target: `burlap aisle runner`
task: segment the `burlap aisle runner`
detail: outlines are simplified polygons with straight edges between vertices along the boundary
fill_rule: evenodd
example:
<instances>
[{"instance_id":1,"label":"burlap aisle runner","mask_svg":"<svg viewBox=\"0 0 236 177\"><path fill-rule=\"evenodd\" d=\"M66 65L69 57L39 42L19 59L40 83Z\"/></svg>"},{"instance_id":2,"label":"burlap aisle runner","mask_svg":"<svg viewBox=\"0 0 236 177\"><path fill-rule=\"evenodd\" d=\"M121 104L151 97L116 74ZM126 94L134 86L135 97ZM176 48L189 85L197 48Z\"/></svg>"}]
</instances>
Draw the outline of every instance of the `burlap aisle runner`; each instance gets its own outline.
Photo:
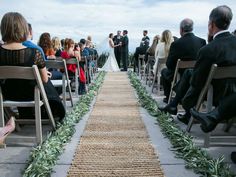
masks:
<instances>
[{"instance_id":1,"label":"burlap aisle runner","mask_svg":"<svg viewBox=\"0 0 236 177\"><path fill-rule=\"evenodd\" d=\"M72 164L68 173L68 176L92 176L90 177L99 176L122 176L120 177L128 176L139 177L149 176L162 177L164 175L160 167L159 161L154 152L154 150L149 141L147 132L144 124L141 120L138 105L138 103L133 90L130 84L126 73L108 73L98 96L97 101L92 112L91 116L88 121L85 130L78 146Z\"/></svg>"}]
</instances>

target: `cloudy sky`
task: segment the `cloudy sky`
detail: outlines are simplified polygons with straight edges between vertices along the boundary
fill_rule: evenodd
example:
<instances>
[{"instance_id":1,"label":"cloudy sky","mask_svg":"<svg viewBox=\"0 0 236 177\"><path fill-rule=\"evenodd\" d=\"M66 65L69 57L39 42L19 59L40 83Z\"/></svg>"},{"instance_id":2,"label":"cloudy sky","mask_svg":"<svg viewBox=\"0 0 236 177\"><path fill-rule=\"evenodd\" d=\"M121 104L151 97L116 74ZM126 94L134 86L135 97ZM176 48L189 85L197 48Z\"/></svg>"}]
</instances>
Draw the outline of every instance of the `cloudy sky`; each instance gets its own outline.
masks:
<instances>
[{"instance_id":1,"label":"cloudy sky","mask_svg":"<svg viewBox=\"0 0 236 177\"><path fill-rule=\"evenodd\" d=\"M89 35L93 36L93 41L98 44L107 37L110 32L116 33L116 31L126 29L129 31L130 47L131 51L138 45L142 37L142 33L143 29L148 29L150 38L157 34L161 34L163 30L167 29L171 30L172 34L179 37L179 22L186 17L193 19L194 23L194 30L195 34L206 39L208 17L211 10L215 7L219 5L225 4L231 7L232 11L236 13L236 2L232 0L227 0L223 1L217 0L210 0L206 1L202 0L167 0L169 1L163 0L37 0L0 0L0 19L6 12L15 11L19 12L32 24L34 32L34 41L37 42L40 34L44 32L49 32L53 36L57 36L61 38L71 37L76 41ZM230 32L236 29L235 17L232 22Z\"/></svg>"}]
</instances>

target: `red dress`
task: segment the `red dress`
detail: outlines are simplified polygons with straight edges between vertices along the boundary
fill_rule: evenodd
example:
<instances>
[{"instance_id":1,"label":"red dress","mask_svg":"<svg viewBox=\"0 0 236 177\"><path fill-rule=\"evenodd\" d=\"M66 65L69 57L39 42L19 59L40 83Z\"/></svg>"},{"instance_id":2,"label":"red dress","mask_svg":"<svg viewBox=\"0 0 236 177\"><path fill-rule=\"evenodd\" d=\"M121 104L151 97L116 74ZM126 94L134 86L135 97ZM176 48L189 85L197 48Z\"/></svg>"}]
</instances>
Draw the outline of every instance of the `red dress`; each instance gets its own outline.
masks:
<instances>
[{"instance_id":1,"label":"red dress","mask_svg":"<svg viewBox=\"0 0 236 177\"><path fill-rule=\"evenodd\" d=\"M77 67L76 64L67 64L67 70L71 72L75 73ZM61 57L65 59L69 59L74 56L70 56L66 51L62 51L61 53Z\"/></svg>"},{"instance_id":2,"label":"red dress","mask_svg":"<svg viewBox=\"0 0 236 177\"><path fill-rule=\"evenodd\" d=\"M86 79L85 74L82 68L80 66L80 73L79 71L80 75L79 77L81 82L84 83L86 82ZM75 73L76 69L77 65L76 67L76 64L67 64L67 70L71 72ZM73 56L71 56L65 51L62 51L61 53L61 57L65 59L69 59Z\"/></svg>"}]
</instances>

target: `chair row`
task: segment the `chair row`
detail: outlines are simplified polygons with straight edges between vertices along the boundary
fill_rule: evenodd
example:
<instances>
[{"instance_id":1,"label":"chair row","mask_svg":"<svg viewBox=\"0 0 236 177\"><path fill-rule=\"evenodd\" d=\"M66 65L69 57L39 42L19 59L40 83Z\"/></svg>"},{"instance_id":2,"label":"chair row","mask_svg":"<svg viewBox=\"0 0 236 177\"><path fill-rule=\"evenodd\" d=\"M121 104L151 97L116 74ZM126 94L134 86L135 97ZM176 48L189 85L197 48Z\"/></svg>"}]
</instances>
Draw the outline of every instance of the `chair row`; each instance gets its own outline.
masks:
<instances>
[{"instance_id":1,"label":"chair row","mask_svg":"<svg viewBox=\"0 0 236 177\"><path fill-rule=\"evenodd\" d=\"M11 79L23 79L35 81L34 100L30 101L26 100L25 101L9 100L5 100L2 92L1 85L0 86L0 127L5 126L5 118L8 114L8 108L21 107L34 107L35 113L35 119L31 120L27 119L22 119L16 118L16 124L21 123L25 124L27 122L35 123L35 127L36 134L34 138L29 136L22 138L22 142L33 142L37 144L41 144L43 140L42 131L42 124L45 120L42 119L41 114L41 107L44 105L53 129L57 128L56 127L55 120L52 113L42 81L38 68L35 64L31 67L11 66L0 66L0 80ZM77 59L73 58L65 60L61 58L57 58L56 60L46 60L46 68L53 68L64 71L62 74L62 80L51 80L55 87L62 87L62 101L65 108L67 108L66 101L66 96L68 92L71 105L73 108L73 99L70 84L70 82L67 69L66 64L76 64L77 68L75 73L75 77L78 78L79 76L79 63ZM87 68L88 77L94 78L97 70L96 67L96 62L95 65L91 66L91 73ZM79 86L78 79L74 79L77 80L76 87L76 96L78 96L78 88ZM11 139L14 139L16 142L19 141L19 137L15 136L11 136ZM95 60L92 55L89 61L94 61ZM87 57L85 61L88 61Z\"/></svg>"},{"instance_id":2,"label":"chair row","mask_svg":"<svg viewBox=\"0 0 236 177\"><path fill-rule=\"evenodd\" d=\"M232 78L236 79L236 66L217 67L216 63L215 65L212 65L211 69L204 87L202 90L197 102L196 109L197 110L201 112L203 111L207 111L208 112L212 110L213 106L213 88L211 84L212 80L215 79L225 79ZM152 64L154 59L155 60L153 57L149 57L146 65L141 65L140 70L140 78L142 79L146 79L146 85L149 80L149 86L151 86L151 81L152 83L152 93L155 87L156 87L159 94L160 92L160 65L164 63L165 59L158 59L158 61L157 68L155 73L153 73L149 72L154 70ZM231 143L233 138L235 142L236 137L234 136L224 135L222 136L218 135L216 136L212 133L205 133L204 140L204 147L208 147L212 145L218 145L216 144L227 145L234 145L234 147L236 143L235 143ZM178 73L179 69L188 69L193 68L196 62L197 61L184 61L180 59L177 62L177 63L173 79L171 86L171 90L170 95L168 101L169 104L174 93L173 89L176 83L179 79L179 77ZM224 132L228 132L232 125L233 125L235 118L228 122L224 122L225 126L224 127ZM186 132L190 132L191 130L192 125L197 122L192 116L191 118L186 129ZM202 109L201 108L203 104L206 104L207 109L206 110ZM204 99L207 94L207 98L206 103ZM230 141L223 142L221 141L224 140L228 140ZM140 57L141 61L144 58ZM140 61L140 65L142 62Z\"/></svg>"}]
</instances>

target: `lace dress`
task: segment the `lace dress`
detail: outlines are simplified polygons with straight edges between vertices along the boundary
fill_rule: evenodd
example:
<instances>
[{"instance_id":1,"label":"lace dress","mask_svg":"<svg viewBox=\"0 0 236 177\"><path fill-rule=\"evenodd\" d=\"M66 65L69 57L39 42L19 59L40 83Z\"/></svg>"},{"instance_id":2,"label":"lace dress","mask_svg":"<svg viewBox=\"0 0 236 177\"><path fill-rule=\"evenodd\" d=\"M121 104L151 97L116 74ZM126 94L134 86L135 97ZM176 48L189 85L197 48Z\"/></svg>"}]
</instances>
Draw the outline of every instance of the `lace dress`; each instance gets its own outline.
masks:
<instances>
[{"instance_id":1,"label":"lace dress","mask_svg":"<svg viewBox=\"0 0 236 177\"><path fill-rule=\"evenodd\" d=\"M45 62L39 50L31 48L27 48L16 50L11 50L5 49L0 45L0 66L8 65L9 66L21 66L30 67L35 64L40 69L45 68ZM34 100L34 89L35 83L34 81L15 79L9 79L7 80L1 81L2 90L5 99L12 99L20 101L21 100ZM50 80L46 83L44 83L44 86L49 102L54 117L58 117L62 118L65 116L65 112L64 107L61 101L57 92L53 86ZM34 110L30 108L18 108L20 118L32 118L33 114L34 114ZM42 118L48 117L46 113L43 108L42 111Z\"/></svg>"}]
</instances>

